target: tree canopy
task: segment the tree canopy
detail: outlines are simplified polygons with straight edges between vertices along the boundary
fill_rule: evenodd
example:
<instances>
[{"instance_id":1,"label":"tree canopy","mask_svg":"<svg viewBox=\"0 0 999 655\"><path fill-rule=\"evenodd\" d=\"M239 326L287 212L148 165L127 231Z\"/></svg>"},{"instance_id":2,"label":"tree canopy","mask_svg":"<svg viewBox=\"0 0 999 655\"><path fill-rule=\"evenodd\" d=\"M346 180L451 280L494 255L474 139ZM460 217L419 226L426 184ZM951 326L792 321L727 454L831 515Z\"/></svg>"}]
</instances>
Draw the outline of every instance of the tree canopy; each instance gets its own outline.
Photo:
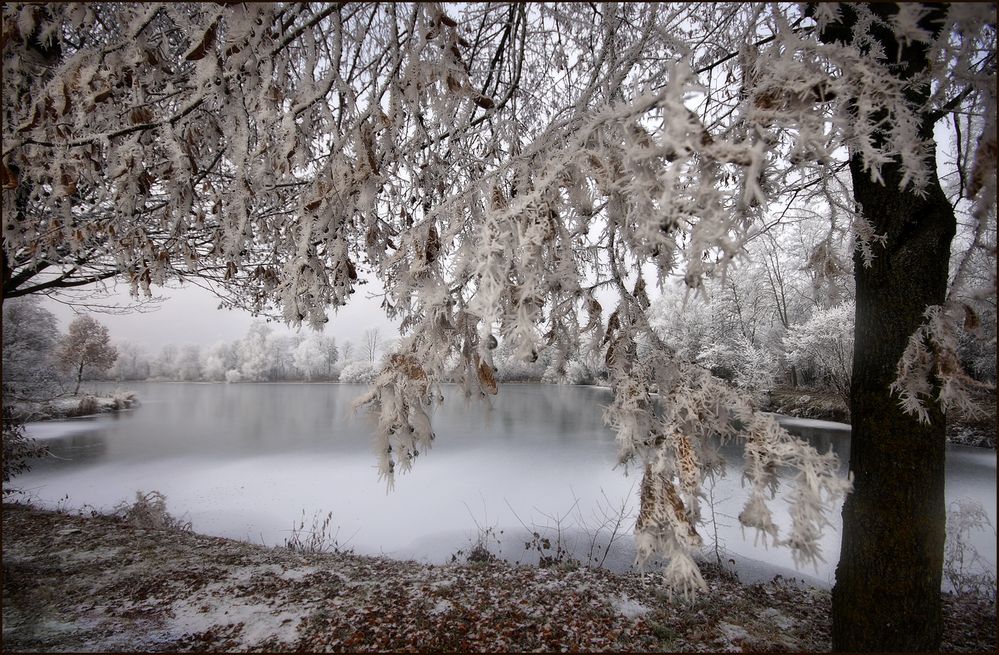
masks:
<instances>
[{"instance_id":1,"label":"tree canopy","mask_svg":"<svg viewBox=\"0 0 999 655\"><path fill-rule=\"evenodd\" d=\"M108 329L89 315L84 315L77 318L70 323L67 334L61 338L55 352L56 359L65 370L74 372L76 384L73 394L77 395L86 366L102 372L113 365L118 355L117 349L111 345Z\"/></svg>"},{"instance_id":2,"label":"tree canopy","mask_svg":"<svg viewBox=\"0 0 999 655\"><path fill-rule=\"evenodd\" d=\"M380 472L390 478L433 440L428 408L443 396L437 384L455 374L470 394L496 394L492 349L508 341L526 361L551 348L564 358L589 345L606 361L615 395L605 417L617 435L621 461L645 472L638 535L641 554L670 556L667 579L683 588L702 583L693 560L701 480L722 466L712 438L741 439L746 447L749 499L740 520L805 560L819 555L815 541L830 502L848 489L834 455L815 452L702 367L679 359L648 324L651 287L677 277L695 294L711 279L736 275L746 245L797 213L827 233L808 256L816 271L830 270L835 241L849 234L865 267L878 259L885 237L853 199L850 160L875 184L892 168L891 184L921 194L939 179L925 153L939 133L949 140L940 175L968 245L952 269L951 290L910 344L896 385L910 412L919 413L927 402L959 403L966 378L954 367L955 327L971 310L967 298L995 295L995 268L972 288L974 258L995 262L995 6L955 3L937 13L908 2L885 11L850 5L851 31L829 39L845 12L838 4L466 4L137 4L4 5L3 242L5 296L118 274L142 292L173 277L199 276L222 284L231 302L261 311L273 306L289 323L323 324L329 307L344 305L369 273L383 282L385 312L402 319L403 336L367 398L377 413ZM796 469L789 534L781 534L765 500L785 465ZM883 44L895 42L925 49L928 64L914 76L900 75ZM638 344L649 344L649 356L636 359Z\"/></svg>"}]
</instances>

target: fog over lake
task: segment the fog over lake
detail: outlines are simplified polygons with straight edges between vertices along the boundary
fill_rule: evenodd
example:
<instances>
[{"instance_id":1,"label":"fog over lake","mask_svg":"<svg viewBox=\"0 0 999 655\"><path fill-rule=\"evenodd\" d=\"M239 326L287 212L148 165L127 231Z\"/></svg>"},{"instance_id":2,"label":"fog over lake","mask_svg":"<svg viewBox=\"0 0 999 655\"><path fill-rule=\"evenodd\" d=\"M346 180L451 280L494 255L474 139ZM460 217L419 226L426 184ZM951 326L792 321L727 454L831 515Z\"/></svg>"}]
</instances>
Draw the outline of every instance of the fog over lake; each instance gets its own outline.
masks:
<instances>
[{"instance_id":1,"label":"fog over lake","mask_svg":"<svg viewBox=\"0 0 999 655\"><path fill-rule=\"evenodd\" d=\"M419 456L411 472L397 475L392 492L377 477L371 420L363 409L354 414L350 402L366 389L361 384L251 384L129 383L120 388L137 392L141 406L119 414L28 424L28 435L45 441L54 453L13 482L42 506L109 510L140 490L164 492L170 513L189 519L197 532L281 546L304 511L308 529L314 515L332 512L338 542L356 552L443 563L460 549L467 553L482 529L492 528L488 541L493 551L512 561L537 562L537 553L524 548L534 530L554 540L557 526L581 559L608 541L609 527L597 534L596 526L625 503L630 514L605 565L626 570L635 556L631 533L637 512L640 471L615 468L617 444L600 417L611 396L605 388L508 384L489 403L464 398L456 387L445 387L445 403L434 412L435 444L430 451ZM744 581L790 574L826 588L831 585L839 550L840 508L832 512L822 546L826 564L796 572L787 549L755 545L753 532L742 533L736 518L746 497L741 486L741 447L734 443L722 449L729 463L727 474L712 487L718 539ZM996 452L952 445L947 456L947 502L970 496L983 504L994 526L996 519ZM849 454L849 430L840 424L788 419L785 425L824 451L831 446L840 456L844 475ZM995 531L975 534L975 547L995 569ZM783 534L790 527L784 500L772 503ZM707 544L705 555L714 558L712 524L699 528ZM116 385L97 385L106 392Z\"/></svg>"}]
</instances>

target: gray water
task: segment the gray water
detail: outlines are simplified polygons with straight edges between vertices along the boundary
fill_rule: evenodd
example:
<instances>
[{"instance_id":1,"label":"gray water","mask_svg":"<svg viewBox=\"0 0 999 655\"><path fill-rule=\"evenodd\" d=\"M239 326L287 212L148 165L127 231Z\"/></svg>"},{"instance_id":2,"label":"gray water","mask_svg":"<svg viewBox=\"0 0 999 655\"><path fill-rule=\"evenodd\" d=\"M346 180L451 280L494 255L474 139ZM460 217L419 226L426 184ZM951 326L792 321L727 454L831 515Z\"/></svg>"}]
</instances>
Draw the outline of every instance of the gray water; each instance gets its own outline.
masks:
<instances>
[{"instance_id":1,"label":"gray water","mask_svg":"<svg viewBox=\"0 0 999 655\"><path fill-rule=\"evenodd\" d=\"M635 553L630 535L637 509L640 472L617 469L614 436L600 418L610 394L603 388L537 385L506 385L488 403L465 399L453 388L434 415L435 447L418 458L411 472L396 476L394 491L378 479L369 419L363 409L354 415L349 403L366 389L362 385L137 383L122 388L139 394L140 407L117 414L29 424L28 435L45 441L55 456L39 461L14 483L40 506L105 510L134 499L136 490L163 492L170 513L189 519L197 532L281 546L304 513L307 531L315 516L332 512L331 539L355 552L440 563L482 539L493 552L511 561L538 562L533 533L549 538L551 556L561 540L582 562L593 558L614 569L629 568ZM755 544L752 533L743 534L736 519L744 501L739 446L731 444L723 451L730 464L726 475L711 487L715 520L701 528L707 559L721 558L745 580L768 579L777 573L828 588L832 583L841 529L839 507L833 511L822 543L826 564L794 572L788 550ZM996 452L952 445L947 451L947 503L966 496L982 503L994 526L996 518ZM786 426L824 451L831 446L841 457L844 475L849 454L849 426L819 421L784 419ZM976 547L994 571L996 558L995 531L974 534ZM787 531L786 505L780 498L773 504L778 524ZM624 515L615 534L617 515Z\"/></svg>"}]
</instances>

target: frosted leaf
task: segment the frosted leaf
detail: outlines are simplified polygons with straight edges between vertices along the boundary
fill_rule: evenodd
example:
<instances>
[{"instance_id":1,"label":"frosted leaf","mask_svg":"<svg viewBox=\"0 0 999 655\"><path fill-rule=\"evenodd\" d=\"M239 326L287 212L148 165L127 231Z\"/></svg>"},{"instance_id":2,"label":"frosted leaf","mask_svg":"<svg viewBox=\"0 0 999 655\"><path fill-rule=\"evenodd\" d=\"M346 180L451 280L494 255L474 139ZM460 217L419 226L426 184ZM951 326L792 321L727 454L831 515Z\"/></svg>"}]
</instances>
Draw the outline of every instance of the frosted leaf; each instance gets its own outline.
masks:
<instances>
[{"instance_id":1,"label":"frosted leaf","mask_svg":"<svg viewBox=\"0 0 999 655\"><path fill-rule=\"evenodd\" d=\"M983 68L994 54L994 6L952 4L941 35L927 43L933 63L926 78L902 82L885 61L874 30L888 31L913 44L926 43L918 5L906 6L885 22L864 4L850 5L858 20L846 42L822 43L797 5L625 4L595 15L586 4L536 5L424 5L281 5L115 4L26 6L3 5L4 24L16 26L3 45L3 236L13 280L37 270L123 276L137 294L181 276L202 278L220 290L225 303L291 323L320 326L374 276L385 289L384 308L403 325L402 340L363 401L373 410L380 471L386 479L409 467L432 439L432 409L446 380L482 399L499 392L496 352L560 379L593 369L605 371L615 396L605 412L623 464L650 470L649 519L636 536L644 554L676 557L674 579L698 588L689 559L703 479L723 468L716 442L744 444L751 499L747 522L773 538L765 504L780 481L774 472L785 466L796 473L790 544L804 559L813 558L823 508L848 487L836 484L836 466L753 412L771 372L761 345L749 337L694 354L691 334L673 349L650 318L654 283L677 281L703 298L720 281L746 279L747 250L782 224L801 222L829 239L808 239L818 291L850 270L837 241L850 224L864 266L877 259L882 238L847 200L846 158L852 151L874 181L896 161L909 188L920 192L934 176L965 182L971 253L994 261L995 74ZM918 413L929 398L959 407L966 382L952 367L956 331L936 318L908 348L896 383L901 403ZM957 110L964 124L964 177L930 169L922 121L966 90ZM971 254L958 263L954 287L973 295ZM818 3L813 14L820 28L840 20L843 6ZM734 389L707 370L727 360L738 361ZM59 52L41 53L23 39L33 33L60 45ZM925 83L931 91L925 107L911 104L912 88ZM260 375L258 359L252 364L232 378ZM768 41L748 49L747 33ZM942 375L939 390L925 380Z\"/></svg>"},{"instance_id":2,"label":"frosted leaf","mask_svg":"<svg viewBox=\"0 0 999 655\"><path fill-rule=\"evenodd\" d=\"M932 38L931 34L919 26L919 22L929 13L927 9L916 3L898 3L896 14L890 18L895 36L902 43L907 44L914 41L929 42Z\"/></svg>"},{"instance_id":3,"label":"frosted leaf","mask_svg":"<svg viewBox=\"0 0 999 655\"><path fill-rule=\"evenodd\" d=\"M927 403L937 403L944 414L955 408L974 416L979 411L973 401L972 389L993 389L992 385L974 380L964 370L959 361L957 354L958 343L957 326L965 317L963 306L953 303L943 306L930 306L924 313L925 322L910 337L906 348L898 364L896 377L889 388L899 396L899 403L905 412L916 417L925 424L930 421Z\"/></svg>"}]
</instances>

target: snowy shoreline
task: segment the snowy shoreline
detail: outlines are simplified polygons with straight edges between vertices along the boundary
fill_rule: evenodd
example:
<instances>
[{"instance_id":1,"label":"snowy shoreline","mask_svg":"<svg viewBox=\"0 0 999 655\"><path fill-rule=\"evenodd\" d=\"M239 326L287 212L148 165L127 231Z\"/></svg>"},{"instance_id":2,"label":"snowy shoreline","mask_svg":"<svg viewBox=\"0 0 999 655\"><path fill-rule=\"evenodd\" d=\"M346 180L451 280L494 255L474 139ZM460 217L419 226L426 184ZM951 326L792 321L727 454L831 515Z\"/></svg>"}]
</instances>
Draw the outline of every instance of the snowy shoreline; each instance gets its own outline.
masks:
<instances>
[{"instance_id":1,"label":"snowy shoreline","mask_svg":"<svg viewBox=\"0 0 999 655\"><path fill-rule=\"evenodd\" d=\"M496 560L438 565L348 554L308 554L187 532L138 528L119 518L100 515L86 517L41 510L23 504L3 504L3 617L5 650L135 651L334 650L365 651L437 650L455 651L598 650L656 651L729 650L821 652L829 650L830 592L790 584L779 576L767 583L747 584L709 564L704 567L708 590L691 601L666 593L654 573L617 573L589 568L513 566ZM995 604L943 594L946 622L944 651L989 652L995 650Z\"/></svg>"},{"instance_id":2,"label":"snowy shoreline","mask_svg":"<svg viewBox=\"0 0 999 655\"><path fill-rule=\"evenodd\" d=\"M129 410L139 405L139 400L134 392L116 392L109 395L85 393L75 396L60 397L42 401L14 401L9 405L13 412L24 422L48 421L72 418L80 418L121 411Z\"/></svg>"}]
</instances>

